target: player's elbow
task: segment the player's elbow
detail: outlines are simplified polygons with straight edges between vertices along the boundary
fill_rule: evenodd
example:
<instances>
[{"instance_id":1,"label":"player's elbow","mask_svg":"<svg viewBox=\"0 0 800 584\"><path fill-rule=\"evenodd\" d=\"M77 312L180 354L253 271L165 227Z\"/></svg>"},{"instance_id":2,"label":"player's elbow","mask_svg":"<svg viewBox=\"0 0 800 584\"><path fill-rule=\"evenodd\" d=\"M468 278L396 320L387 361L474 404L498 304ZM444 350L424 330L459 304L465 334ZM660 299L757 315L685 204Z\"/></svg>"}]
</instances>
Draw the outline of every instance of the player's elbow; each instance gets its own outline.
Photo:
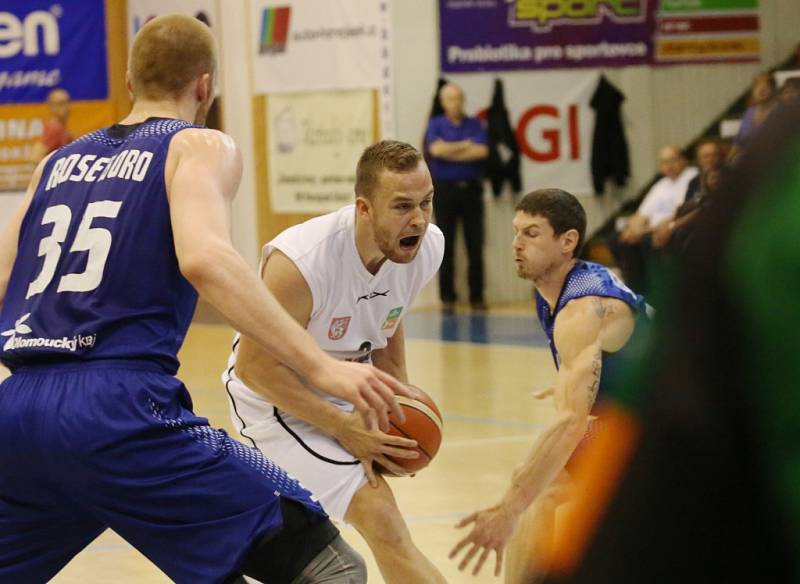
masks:
<instances>
[{"instance_id":1,"label":"player's elbow","mask_svg":"<svg viewBox=\"0 0 800 584\"><path fill-rule=\"evenodd\" d=\"M211 261L203 254L194 252L179 257L179 268L182 275L199 291L200 291L205 283L213 279L213 272L214 268Z\"/></svg>"},{"instance_id":2,"label":"player's elbow","mask_svg":"<svg viewBox=\"0 0 800 584\"><path fill-rule=\"evenodd\" d=\"M178 264L182 275L202 294L204 288L219 282L220 279L224 279L226 265L237 259L225 249L214 245L209 245L204 247L196 248L178 254Z\"/></svg>"}]
</instances>

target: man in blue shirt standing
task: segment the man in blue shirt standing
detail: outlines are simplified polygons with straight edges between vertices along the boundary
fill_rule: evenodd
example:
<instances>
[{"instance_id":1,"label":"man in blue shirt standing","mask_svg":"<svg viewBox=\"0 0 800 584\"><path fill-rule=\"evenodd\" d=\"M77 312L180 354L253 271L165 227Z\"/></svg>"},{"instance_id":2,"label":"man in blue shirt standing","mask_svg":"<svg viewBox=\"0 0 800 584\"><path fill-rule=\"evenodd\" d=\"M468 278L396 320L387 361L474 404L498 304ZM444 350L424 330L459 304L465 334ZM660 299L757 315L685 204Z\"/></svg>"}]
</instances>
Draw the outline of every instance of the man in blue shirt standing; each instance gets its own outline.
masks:
<instances>
[{"instance_id":1,"label":"man in blue shirt standing","mask_svg":"<svg viewBox=\"0 0 800 584\"><path fill-rule=\"evenodd\" d=\"M464 235L469 262L468 278L471 307L475 310L486 310L483 294L484 284L482 250L484 233L483 220L484 214L482 192L483 161L488 157L487 132L479 119L464 115L464 94L458 86L448 83L440 88L439 99L445 113L430 120L426 131L425 146L431 156L430 169L435 188L434 207L436 222L444 234L445 242L444 257L439 274L440 296L445 309L451 310L456 300L454 284L454 246L456 227L459 219L463 220Z\"/></svg>"}]
</instances>

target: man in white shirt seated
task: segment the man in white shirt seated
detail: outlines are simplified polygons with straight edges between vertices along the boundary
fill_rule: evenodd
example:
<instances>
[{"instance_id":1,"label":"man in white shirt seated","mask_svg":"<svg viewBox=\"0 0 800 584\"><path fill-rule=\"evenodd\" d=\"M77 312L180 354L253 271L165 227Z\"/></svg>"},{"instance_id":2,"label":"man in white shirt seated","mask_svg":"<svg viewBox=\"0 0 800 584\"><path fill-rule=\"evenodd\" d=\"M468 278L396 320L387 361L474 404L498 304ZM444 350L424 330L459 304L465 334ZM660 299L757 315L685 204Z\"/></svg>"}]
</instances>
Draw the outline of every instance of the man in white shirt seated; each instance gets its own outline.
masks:
<instances>
[{"instance_id":1,"label":"man in white shirt seated","mask_svg":"<svg viewBox=\"0 0 800 584\"><path fill-rule=\"evenodd\" d=\"M611 245L612 251L627 283L638 290L646 287L644 280L644 267L645 257L650 248L650 235L661 226L673 220L676 211L684 201L689 183L698 173L696 168L688 166L688 161L679 147L674 145L668 145L661 148L658 158L659 171L664 176L653 184L634 215L630 217Z\"/></svg>"}]
</instances>

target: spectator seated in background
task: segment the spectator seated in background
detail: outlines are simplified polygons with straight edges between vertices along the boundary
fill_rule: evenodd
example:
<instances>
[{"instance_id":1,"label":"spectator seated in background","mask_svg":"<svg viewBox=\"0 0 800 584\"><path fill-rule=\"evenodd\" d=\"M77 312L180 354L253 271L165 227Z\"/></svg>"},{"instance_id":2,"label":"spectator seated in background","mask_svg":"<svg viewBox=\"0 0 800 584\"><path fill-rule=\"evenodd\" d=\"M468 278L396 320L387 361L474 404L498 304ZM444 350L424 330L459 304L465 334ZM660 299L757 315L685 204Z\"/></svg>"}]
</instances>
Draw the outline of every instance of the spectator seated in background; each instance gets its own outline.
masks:
<instances>
[{"instance_id":1,"label":"spectator seated in background","mask_svg":"<svg viewBox=\"0 0 800 584\"><path fill-rule=\"evenodd\" d=\"M702 175L711 168L720 168L723 164L725 156L722 144L716 139L711 138L699 141L695 148L695 162L699 171L689 183L684 200L684 203L691 201L700 192Z\"/></svg>"},{"instance_id":2,"label":"spectator seated in background","mask_svg":"<svg viewBox=\"0 0 800 584\"><path fill-rule=\"evenodd\" d=\"M48 94L47 103L52 116L45 123L43 133L39 141L34 145L31 156L31 161L37 164L48 154L71 142L73 138L67 128L67 123L70 113L70 95L65 89L54 89Z\"/></svg>"},{"instance_id":3,"label":"spectator seated in background","mask_svg":"<svg viewBox=\"0 0 800 584\"><path fill-rule=\"evenodd\" d=\"M775 99L776 88L774 76L769 73L760 73L753 80L749 105L742 118L741 124L729 157L732 162L748 144L756 130L764 121L777 103Z\"/></svg>"},{"instance_id":4,"label":"spectator seated in background","mask_svg":"<svg viewBox=\"0 0 800 584\"><path fill-rule=\"evenodd\" d=\"M690 180L683 202L669 221L662 221L652 232L652 246L657 249L669 247L672 239L679 231L684 234L689 231L688 226L694 219L697 214L692 212L700 207L702 199L710 193L704 182L711 170L715 171L713 180L717 180L724 161L724 155L722 146L716 139L706 139L699 142L695 149L695 159L699 172Z\"/></svg>"},{"instance_id":5,"label":"spectator seated in background","mask_svg":"<svg viewBox=\"0 0 800 584\"><path fill-rule=\"evenodd\" d=\"M699 189L693 197L685 201L677 210L674 219L668 222L665 229L655 230L652 236L652 246L656 249L663 249L669 253L677 253L685 249L694 231L696 221L700 212L712 199L718 188L723 172L723 168L721 164L706 169L700 176Z\"/></svg>"},{"instance_id":6,"label":"spectator seated in background","mask_svg":"<svg viewBox=\"0 0 800 584\"><path fill-rule=\"evenodd\" d=\"M618 235L610 242L612 252L626 282L637 290L645 287L645 260L651 249L651 234L673 219L676 211L685 200L689 183L698 173L697 168L689 167L686 157L678 146L668 145L660 150L658 159L659 171L664 176L654 184L645 196L636 213L628 218Z\"/></svg>"},{"instance_id":7,"label":"spectator seated in background","mask_svg":"<svg viewBox=\"0 0 800 584\"><path fill-rule=\"evenodd\" d=\"M778 92L778 98L781 106L785 106L794 101L800 96L800 77L792 77L785 80Z\"/></svg>"}]
</instances>

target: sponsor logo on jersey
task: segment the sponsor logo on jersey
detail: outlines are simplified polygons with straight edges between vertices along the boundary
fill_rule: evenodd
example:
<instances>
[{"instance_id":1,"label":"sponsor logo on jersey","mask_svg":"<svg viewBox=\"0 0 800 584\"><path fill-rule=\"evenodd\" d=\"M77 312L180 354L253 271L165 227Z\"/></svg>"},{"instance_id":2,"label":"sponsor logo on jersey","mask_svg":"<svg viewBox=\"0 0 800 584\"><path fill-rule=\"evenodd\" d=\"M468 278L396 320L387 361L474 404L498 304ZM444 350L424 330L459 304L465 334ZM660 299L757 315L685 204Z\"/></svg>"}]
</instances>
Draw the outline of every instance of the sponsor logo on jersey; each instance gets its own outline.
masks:
<instances>
[{"instance_id":1,"label":"sponsor logo on jersey","mask_svg":"<svg viewBox=\"0 0 800 584\"><path fill-rule=\"evenodd\" d=\"M388 330L393 329L396 325L403 311L404 306L400 306L391 309L388 314L387 317L382 326L382 330Z\"/></svg>"},{"instance_id":2,"label":"sponsor logo on jersey","mask_svg":"<svg viewBox=\"0 0 800 584\"><path fill-rule=\"evenodd\" d=\"M391 291L387 289L385 292L374 291L364 295L357 298L357 303L363 300L367 301L377 297L386 297Z\"/></svg>"},{"instance_id":3,"label":"sponsor logo on jersey","mask_svg":"<svg viewBox=\"0 0 800 584\"><path fill-rule=\"evenodd\" d=\"M346 317L334 317L331 321L328 332L328 338L335 341L344 337L347 332L351 318L350 315Z\"/></svg>"},{"instance_id":4,"label":"sponsor logo on jersey","mask_svg":"<svg viewBox=\"0 0 800 584\"><path fill-rule=\"evenodd\" d=\"M29 318L32 313L27 313L18 319L15 323L15 327L0 333L1 336L9 337L3 346L3 351L12 351L17 349L38 348L44 348L65 349L71 352L75 352L80 349L95 347L96 341L96 334L84 335L75 335L71 337L63 337L58 339L37 337L32 337L22 336L32 333L32 329L25 323Z\"/></svg>"}]
</instances>

